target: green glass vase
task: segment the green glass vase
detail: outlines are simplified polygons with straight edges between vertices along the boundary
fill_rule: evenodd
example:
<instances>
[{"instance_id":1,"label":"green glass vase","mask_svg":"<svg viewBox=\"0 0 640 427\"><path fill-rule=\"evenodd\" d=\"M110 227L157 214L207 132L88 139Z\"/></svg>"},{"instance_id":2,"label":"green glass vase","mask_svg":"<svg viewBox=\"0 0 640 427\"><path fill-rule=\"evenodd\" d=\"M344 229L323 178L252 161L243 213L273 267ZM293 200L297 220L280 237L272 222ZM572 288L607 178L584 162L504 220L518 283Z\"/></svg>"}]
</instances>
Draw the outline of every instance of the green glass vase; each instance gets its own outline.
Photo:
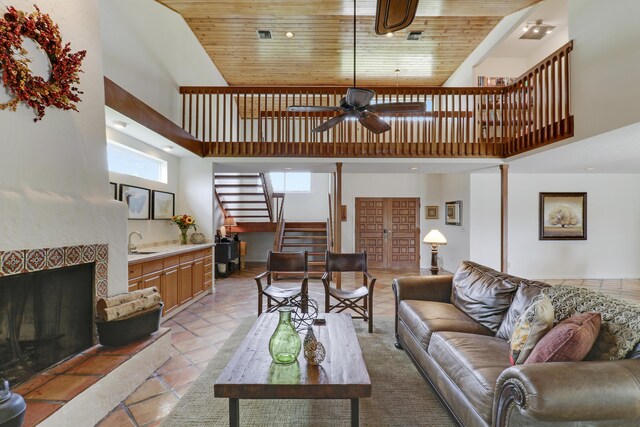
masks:
<instances>
[{"instance_id":1,"label":"green glass vase","mask_svg":"<svg viewBox=\"0 0 640 427\"><path fill-rule=\"evenodd\" d=\"M301 339L292 323L291 318L292 307L281 307L279 310L279 319L277 327L270 339L269 344L269 351L272 358L275 363L284 364L289 364L295 362L301 350Z\"/></svg>"},{"instance_id":2,"label":"green glass vase","mask_svg":"<svg viewBox=\"0 0 640 427\"><path fill-rule=\"evenodd\" d=\"M187 233L188 229L181 229L181 236L180 241L181 245L187 245Z\"/></svg>"}]
</instances>

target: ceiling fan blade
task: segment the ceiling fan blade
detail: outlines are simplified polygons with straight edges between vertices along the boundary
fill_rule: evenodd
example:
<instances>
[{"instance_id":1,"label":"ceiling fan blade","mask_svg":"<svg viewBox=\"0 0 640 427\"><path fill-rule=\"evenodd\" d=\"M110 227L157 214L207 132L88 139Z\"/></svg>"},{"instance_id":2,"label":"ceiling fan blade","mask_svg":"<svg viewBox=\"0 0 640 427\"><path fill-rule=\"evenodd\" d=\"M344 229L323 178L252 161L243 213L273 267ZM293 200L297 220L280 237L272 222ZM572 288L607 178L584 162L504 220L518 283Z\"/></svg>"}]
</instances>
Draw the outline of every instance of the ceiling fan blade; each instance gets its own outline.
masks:
<instances>
[{"instance_id":1,"label":"ceiling fan blade","mask_svg":"<svg viewBox=\"0 0 640 427\"><path fill-rule=\"evenodd\" d=\"M312 130L313 133L317 133L324 132L330 129L339 124L348 118L352 113L346 112L334 117L333 117Z\"/></svg>"},{"instance_id":2,"label":"ceiling fan blade","mask_svg":"<svg viewBox=\"0 0 640 427\"><path fill-rule=\"evenodd\" d=\"M339 107L329 106L289 106L286 111L293 112L303 113L308 112L333 112L343 110Z\"/></svg>"},{"instance_id":3,"label":"ceiling fan blade","mask_svg":"<svg viewBox=\"0 0 640 427\"><path fill-rule=\"evenodd\" d=\"M400 30L410 25L415 17L419 0L377 0L375 30L377 34L382 35Z\"/></svg>"},{"instance_id":4,"label":"ceiling fan blade","mask_svg":"<svg viewBox=\"0 0 640 427\"><path fill-rule=\"evenodd\" d=\"M389 124L375 115L367 112L362 112L358 119L361 124L373 133L380 134L390 130L391 128Z\"/></svg>"},{"instance_id":5,"label":"ceiling fan blade","mask_svg":"<svg viewBox=\"0 0 640 427\"><path fill-rule=\"evenodd\" d=\"M371 100L375 95L375 91L367 89L357 88L353 87L348 89L346 96L346 103L355 108L360 108L368 105Z\"/></svg>"},{"instance_id":6,"label":"ceiling fan blade","mask_svg":"<svg viewBox=\"0 0 640 427\"><path fill-rule=\"evenodd\" d=\"M426 112L426 103L422 102L394 102L388 103L373 104L368 107L367 106L367 110L376 112L387 113L421 113Z\"/></svg>"}]
</instances>

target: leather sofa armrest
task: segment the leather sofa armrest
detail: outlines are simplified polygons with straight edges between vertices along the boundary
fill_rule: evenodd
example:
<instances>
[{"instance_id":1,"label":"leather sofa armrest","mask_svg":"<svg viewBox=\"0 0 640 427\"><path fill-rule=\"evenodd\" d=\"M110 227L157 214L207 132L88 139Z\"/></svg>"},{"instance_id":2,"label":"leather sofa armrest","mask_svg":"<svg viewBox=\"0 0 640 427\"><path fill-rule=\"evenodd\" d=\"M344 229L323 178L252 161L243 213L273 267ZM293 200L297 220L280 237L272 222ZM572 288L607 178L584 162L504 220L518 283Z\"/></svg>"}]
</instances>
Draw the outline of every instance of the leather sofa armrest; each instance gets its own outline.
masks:
<instances>
[{"instance_id":1,"label":"leather sofa armrest","mask_svg":"<svg viewBox=\"0 0 640 427\"><path fill-rule=\"evenodd\" d=\"M396 307L403 300L425 300L450 303L453 275L437 275L435 276L414 276L397 278L393 280L392 288L396 299Z\"/></svg>"},{"instance_id":2,"label":"leather sofa armrest","mask_svg":"<svg viewBox=\"0 0 640 427\"><path fill-rule=\"evenodd\" d=\"M451 298L453 275L439 275L435 276L431 276L413 276L397 278L393 279L392 288L395 299L395 334L396 340L395 345L398 349L402 349L398 333L398 311L401 300L425 300L449 303Z\"/></svg>"},{"instance_id":3,"label":"leather sofa armrest","mask_svg":"<svg viewBox=\"0 0 640 427\"><path fill-rule=\"evenodd\" d=\"M494 426L510 426L510 417L516 412L525 417L539 421L566 423L574 421L625 420L638 420L640 416L640 360L621 360L615 361L580 362L563 362L517 365L507 369L498 377L493 409Z\"/></svg>"}]
</instances>

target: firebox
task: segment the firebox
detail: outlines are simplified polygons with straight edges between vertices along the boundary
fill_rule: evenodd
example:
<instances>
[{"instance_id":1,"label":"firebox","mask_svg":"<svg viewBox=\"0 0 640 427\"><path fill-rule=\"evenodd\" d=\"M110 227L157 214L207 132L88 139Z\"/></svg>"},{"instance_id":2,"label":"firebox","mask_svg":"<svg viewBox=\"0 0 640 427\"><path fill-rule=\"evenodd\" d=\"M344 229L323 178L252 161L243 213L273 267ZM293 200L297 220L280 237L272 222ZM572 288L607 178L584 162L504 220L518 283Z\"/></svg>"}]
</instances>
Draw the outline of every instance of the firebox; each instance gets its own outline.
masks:
<instances>
[{"instance_id":1,"label":"firebox","mask_svg":"<svg viewBox=\"0 0 640 427\"><path fill-rule=\"evenodd\" d=\"M95 261L72 266L0 277L0 376L9 380L12 384L16 385L57 363L94 345L94 294Z\"/></svg>"}]
</instances>

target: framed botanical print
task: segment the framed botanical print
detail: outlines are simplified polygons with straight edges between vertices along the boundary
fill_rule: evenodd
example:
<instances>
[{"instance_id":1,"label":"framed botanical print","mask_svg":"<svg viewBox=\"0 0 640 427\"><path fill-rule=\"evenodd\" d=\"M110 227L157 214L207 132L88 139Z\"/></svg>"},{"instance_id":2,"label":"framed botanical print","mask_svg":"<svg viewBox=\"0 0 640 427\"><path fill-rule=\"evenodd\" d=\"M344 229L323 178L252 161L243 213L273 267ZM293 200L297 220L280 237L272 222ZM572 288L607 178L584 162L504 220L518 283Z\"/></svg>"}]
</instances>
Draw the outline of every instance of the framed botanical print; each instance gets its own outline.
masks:
<instances>
[{"instance_id":1,"label":"framed botanical print","mask_svg":"<svg viewBox=\"0 0 640 427\"><path fill-rule=\"evenodd\" d=\"M152 219L157 220L167 220L172 218L175 214L175 197L174 193L172 193L154 190L152 193L152 197L153 201L152 206Z\"/></svg>"},{"instance_id":2,"label":"framed botanical print","mask_svg":"<svg viewBox=\"0 0 640 427\"><path fill-rule=\"evenodd\" d=\"M587 240L587 192L569 193L561 193L541 192L539 195L539 240Z\"/></svg>"},{"instance_id":3,"label":"framed botanical print","mask_svg":"<svg viewBox=\"0 0 640 427\"><path fill-rule=\"evenodd\" d=\"M451 201L445 203L445 213L446 215L445 220L445 224L450 225L462 226L462 201Z\"/></svg>"},{"instance_id":4,"label":"framed botanical print","mask_svg":"<svg viewBox=\"0 0 640 427\"><path fill-rule=\"evenodd\" d=\"M127 202L129 212L128 219L147 220L150 218L150 198L151 190L130 185L120 184L120 200Z\"/></svg>"},{"instance_id":5,"label":"framed botanical print","mask_svg":"<svg viewBox=\"0 0 640 427\"><path fill-rule=\"evenodd\" d=\"M425 219L429 220L432 219L438 219L439 217L439 207L436 205L429 205L431 206L426 206L426 210Z\"/></svg>"}]
</instances>

